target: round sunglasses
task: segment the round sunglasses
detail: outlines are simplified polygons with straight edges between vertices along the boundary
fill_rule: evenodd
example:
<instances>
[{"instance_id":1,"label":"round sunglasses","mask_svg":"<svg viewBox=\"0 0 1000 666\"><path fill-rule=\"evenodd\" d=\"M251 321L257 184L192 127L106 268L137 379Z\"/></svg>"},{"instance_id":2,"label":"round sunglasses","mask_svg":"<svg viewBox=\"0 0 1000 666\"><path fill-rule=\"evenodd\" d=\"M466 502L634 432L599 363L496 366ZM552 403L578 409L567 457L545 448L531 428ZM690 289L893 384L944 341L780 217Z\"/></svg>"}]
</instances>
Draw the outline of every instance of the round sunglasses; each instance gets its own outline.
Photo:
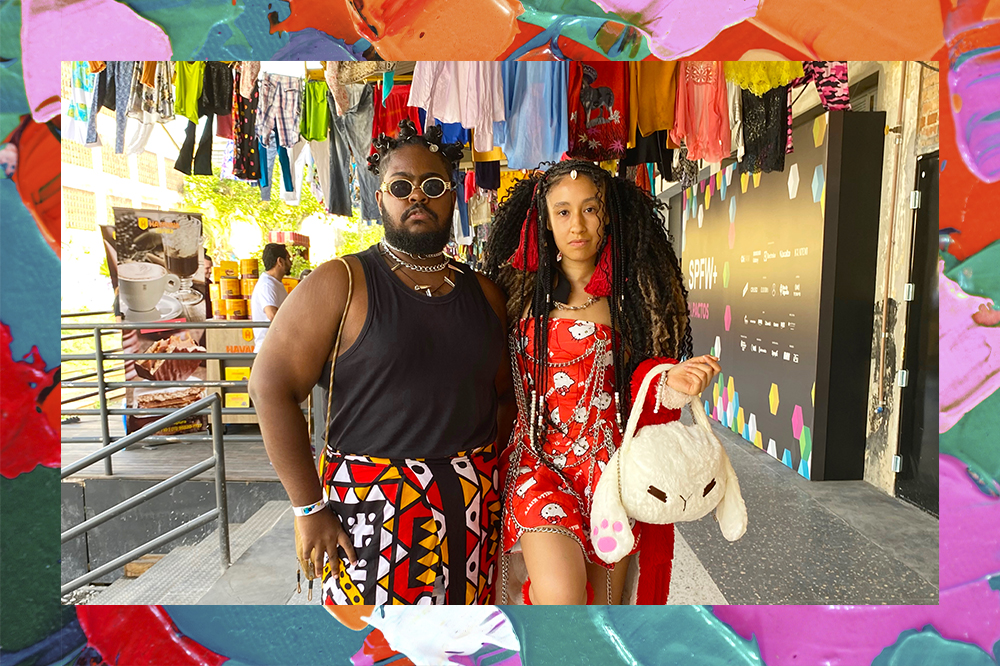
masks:
<instances>
[{"instance_id":1,"label":"round sunglasses","mask_svg":"<svg viewBox=\"0 0 1000 666\"><path fill-rule=\"evenodd\" d=\"M405 199L409 197L415 187L419 187L424 194L430 198L439 198L453 188L452 184L439 177L429 177L422 182L419 186L415 186L411 181L402 178L387 182L382 183L380 188L383 192L387 192L398 199Z\"/></svg>"}]
</instances>

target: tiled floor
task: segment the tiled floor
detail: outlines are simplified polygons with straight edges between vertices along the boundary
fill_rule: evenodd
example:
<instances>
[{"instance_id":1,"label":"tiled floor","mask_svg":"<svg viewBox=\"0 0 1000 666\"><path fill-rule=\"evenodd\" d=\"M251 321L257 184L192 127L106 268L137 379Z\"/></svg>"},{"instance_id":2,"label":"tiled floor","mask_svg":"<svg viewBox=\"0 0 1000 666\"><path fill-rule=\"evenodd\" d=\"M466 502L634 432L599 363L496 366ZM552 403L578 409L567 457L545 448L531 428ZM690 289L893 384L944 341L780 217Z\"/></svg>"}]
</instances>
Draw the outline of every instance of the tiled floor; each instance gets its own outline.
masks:
<instances>
[{"instance_id":1,"label":"tiled floor","mask_svg":"<svg viewBox=\"0 0 1000 666\"><path fill-rule=\"evenodd\" d=\"M712 597L721 593L729 604L937 604L938 595L938 523L936 517L886 495L865 482L810 482L728 430L717 425L716 432L726 448L738 476L749 517L748 531L738 542L726 542L713 519L678 525L679 531L712 581L712 587L686 591L684 597ZM672 585L686 585L677 572Z\"/></svg>"}]
</instances>

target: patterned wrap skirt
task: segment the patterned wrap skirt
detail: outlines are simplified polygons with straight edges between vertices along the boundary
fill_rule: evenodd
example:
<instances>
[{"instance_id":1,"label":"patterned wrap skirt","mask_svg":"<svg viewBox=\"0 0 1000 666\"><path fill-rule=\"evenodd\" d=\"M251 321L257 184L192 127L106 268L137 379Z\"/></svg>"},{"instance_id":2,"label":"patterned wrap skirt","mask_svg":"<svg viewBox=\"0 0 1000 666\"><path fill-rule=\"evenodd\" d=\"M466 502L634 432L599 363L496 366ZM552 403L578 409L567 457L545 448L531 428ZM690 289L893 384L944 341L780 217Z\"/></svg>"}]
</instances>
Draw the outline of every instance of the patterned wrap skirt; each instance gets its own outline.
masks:
<instances>
[{"instance_id":1,"label":"patterned wrap skirt","mask_svg":"<svg viewBox=\"0 0 1000 666\"><path fill-rule=\"evenodd\" d=\"M335 563L326 558L323 573L323 604L331 605L432 604L493 604L500 540L501 503L498 488L498 459L495 443L443 459L388 459L326 451L321 467L325 495L352 540L358 562L354 566L344 557Z\"/></svg>"}]
</instances>

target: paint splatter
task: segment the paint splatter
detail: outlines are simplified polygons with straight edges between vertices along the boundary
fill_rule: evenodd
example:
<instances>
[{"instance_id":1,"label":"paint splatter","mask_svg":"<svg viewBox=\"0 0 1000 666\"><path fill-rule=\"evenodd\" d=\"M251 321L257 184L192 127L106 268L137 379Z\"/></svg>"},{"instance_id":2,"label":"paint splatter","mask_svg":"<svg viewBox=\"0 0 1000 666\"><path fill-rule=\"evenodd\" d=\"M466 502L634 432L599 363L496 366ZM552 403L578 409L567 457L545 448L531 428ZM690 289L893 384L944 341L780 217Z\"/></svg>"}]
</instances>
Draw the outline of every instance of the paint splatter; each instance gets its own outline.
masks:
<instances>
[{"instance_id":1,"label":"paint splatter","mask_svg":"<svg viewBox=\"0 0 1000 666\"><path fill-rule=\"evenodd\" d=\"M52 426L42 409L41 404L51 391L57 370L46 371L44 362L35 346L24 358L15 361L10 352L12 337L8 325L0 324L0 436L0 475L7 478L13 478L40 465L53 468L59 468L61 456L58 433Z\"/></svg>"}]
</instances>

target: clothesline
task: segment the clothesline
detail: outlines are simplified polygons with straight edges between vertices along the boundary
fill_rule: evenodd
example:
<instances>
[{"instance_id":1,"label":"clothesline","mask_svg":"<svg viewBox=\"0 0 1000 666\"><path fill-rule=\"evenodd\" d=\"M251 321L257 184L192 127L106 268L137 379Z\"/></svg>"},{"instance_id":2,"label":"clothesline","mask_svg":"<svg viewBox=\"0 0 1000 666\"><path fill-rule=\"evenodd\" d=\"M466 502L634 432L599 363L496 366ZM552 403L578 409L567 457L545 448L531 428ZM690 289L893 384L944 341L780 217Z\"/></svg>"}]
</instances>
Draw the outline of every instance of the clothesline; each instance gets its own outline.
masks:
<instances>
[{"instance_id":1,"label":"clothesline","mask_svg":"<svg viewBox=\"0 0 1000 666\"><path fill-rule=\"evenodd\" d=\"M112 61L105 63L74 62L64 128L67 138L89 145L97 145L96 114L103 106L116 111L115 152L142 153L153 127L183 116L189 120L174 168L186 174L211 175L213 138L227 139L221 175L258 185L263 200L270 199L275 160L280 164L281 199L297 205L302 186L310 186L330 214L349 216L358 209L363 220L379 220L373 197L378 179L366 169L374 136L395 133L400 119L409 118L423 130L429 123L441 123L446 141L466 144L474 166L456 179L472 174L476 184L456 210L456 237L473 246L479 225L470 222L469 201L480 192L491 192L490 205L505 194L500 176L570 156L595 161L651 190L658 176L687 188L697 179L699 159L713 164L736 155L741 172L783 171L785 154L791 152L792 88L815 83L825 109L850 109L846 62L474 62L151 62ZM129 117L140 122L126 148L125 131ZM477 199L476 220L484 220L486 208ZM204 129L195 147L196 129L204 116Z\"/></svg>"}]
</instances>

